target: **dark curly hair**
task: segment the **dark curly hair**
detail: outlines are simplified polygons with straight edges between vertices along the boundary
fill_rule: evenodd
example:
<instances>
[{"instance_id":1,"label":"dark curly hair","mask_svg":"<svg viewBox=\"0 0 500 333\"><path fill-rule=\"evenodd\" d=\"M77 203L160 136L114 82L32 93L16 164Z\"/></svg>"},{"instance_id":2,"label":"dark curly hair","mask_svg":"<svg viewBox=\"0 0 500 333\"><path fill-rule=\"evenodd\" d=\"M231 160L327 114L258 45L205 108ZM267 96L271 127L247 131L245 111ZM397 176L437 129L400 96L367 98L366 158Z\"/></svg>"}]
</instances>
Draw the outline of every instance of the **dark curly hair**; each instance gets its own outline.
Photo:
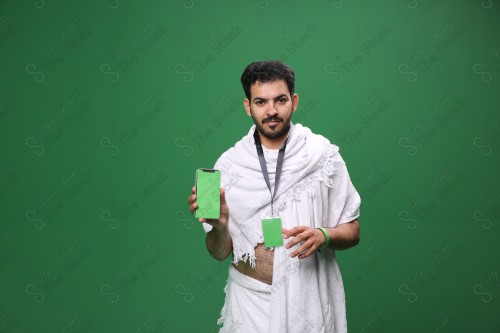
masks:
<instances>
[{"instance_id":1,"label":"dark curly hair","mask_svg":"<svg viewBox=\"0 0 500 333\"><path fill-rule=\"evenodd\" d=\"M279 61L258 61L250 64L246 67L241 77L241 82L246 96L250 101L251 97L250 88L257 81L264 83L279 80L284 80L288 87L291 97L294 93L295 83L295 77L293 69L288 65Z\"/></svg>"}]
</instances>

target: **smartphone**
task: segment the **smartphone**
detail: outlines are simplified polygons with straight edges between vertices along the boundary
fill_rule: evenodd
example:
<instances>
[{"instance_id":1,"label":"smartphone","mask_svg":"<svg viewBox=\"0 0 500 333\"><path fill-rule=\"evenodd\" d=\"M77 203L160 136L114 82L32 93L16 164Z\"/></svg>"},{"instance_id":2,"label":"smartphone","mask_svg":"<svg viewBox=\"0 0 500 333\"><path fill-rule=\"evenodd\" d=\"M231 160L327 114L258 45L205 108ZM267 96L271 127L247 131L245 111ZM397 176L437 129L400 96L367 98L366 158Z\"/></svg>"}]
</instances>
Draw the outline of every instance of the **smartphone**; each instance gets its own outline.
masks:
<instances>
[{"instance_id":1,"label":"smartphone","mask_svg":"<svg viewBox=\"0 0 500 333\"><path fill-rule=\"evenodd\" d=\"M195 212L195 217L198 218L219 219L220 215L220 181L221 175L220 170L212 169L198 168L196 171L195 181L196 193L196 199L198 206Z\"/></svg>"}]
</instances>

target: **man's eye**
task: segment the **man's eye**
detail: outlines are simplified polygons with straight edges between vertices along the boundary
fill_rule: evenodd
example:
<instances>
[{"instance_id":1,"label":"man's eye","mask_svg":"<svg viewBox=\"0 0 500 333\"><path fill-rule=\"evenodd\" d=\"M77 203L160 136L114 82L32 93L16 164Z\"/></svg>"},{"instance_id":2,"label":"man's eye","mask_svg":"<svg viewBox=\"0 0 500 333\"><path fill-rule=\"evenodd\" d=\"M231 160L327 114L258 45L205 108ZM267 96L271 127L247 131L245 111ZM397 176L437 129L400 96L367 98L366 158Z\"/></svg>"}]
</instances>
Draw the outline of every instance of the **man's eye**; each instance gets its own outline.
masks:
<instances>
[{"instance_id":1,"label":"man's eye","mask_svg":"<svg viewBox=\"0 0 500 333\"><path fill-rule=\"evenodd\" d=\"M284 98L277 100L281 103L284 103L288 100Z\"/></svg>"},{"instance_id":2,"label":"man's eye","mask_svg":"<svg viewBox=\"0 0 500 333\"><path fill-rule=\"evenodd\" d=\"M257 106L258 105L262 105L263 103L263 101L259 100L260 101L256 101Z\"/></svg>"}]
</instances>

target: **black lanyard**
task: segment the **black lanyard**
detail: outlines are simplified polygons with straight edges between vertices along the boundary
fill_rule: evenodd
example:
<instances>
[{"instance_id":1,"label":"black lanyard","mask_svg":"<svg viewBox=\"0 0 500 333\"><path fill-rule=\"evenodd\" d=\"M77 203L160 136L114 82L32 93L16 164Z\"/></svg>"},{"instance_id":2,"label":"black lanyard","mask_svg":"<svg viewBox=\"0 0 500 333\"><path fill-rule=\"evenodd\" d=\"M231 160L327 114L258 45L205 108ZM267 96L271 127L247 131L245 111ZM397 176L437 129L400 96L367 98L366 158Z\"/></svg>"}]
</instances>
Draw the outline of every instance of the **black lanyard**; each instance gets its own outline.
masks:
<instances>
[{"instance_id":1,"label":"black lanyard","mask_svg":"<svg viewBox=\"0 0 500 333\"><path fill-rule=\"evenodd\" d=\"M258 132L259 131L255 130L254 135L255 143L257 151L262 172L268 188L271 194L271 213L273 216L273 204L274 196L278 188L278 184L280 179L283 162L285 150L287 145L288 137L285 140L279 150L277 163L276 168L276 174L275 178L274 191L271 190L271 187L268 173L264 155L263 151Z\"/></svg>"}]
</instances>

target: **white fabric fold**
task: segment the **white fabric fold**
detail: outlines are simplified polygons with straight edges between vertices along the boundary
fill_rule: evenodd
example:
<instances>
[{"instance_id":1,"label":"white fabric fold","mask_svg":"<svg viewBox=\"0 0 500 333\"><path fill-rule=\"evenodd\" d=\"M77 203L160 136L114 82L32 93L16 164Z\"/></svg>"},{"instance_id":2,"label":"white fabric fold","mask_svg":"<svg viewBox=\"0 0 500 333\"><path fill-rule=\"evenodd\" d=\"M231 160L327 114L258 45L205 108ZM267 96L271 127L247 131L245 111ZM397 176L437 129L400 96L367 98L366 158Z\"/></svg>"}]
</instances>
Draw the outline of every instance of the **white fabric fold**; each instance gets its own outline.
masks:
<instances>
[{"instance_id":1,"label":"white fabric fold","mask_svg":"<svg viewBox=\"0 0 500 333\"><path fill-rule=\"evenodd\" d=\"M229 266L229 275L226 287L226 299L224 307L221 312L221 317L218 322L224 324L223 328L218 333L252 333L267 332L269 326L270 306L271 290L272 286L243 274L231 265Z\"/></svg>"},{"instance_id":2,"label":"white fabric fold","mask_svg":"<svg viewBox=\"0 0 500 333\"><path fill-rule=\"evenodd\" d=\"M358 217L361 200L350 179L344 162L337 147L321 135L314 134L307 128L299 124L294 124L291 129L285 155L281 177L274 204L275 214L281 217L284 228L290 229L296 226L303 225L314 227L334 227L342 223L350 222ZM292 248L276 247L274 251L274 264L270 311L269 332L347 332L344 292L341 274L333 250L325 249L304 259L293 258L289 256L300 244ZM261 219L270 216L270 201L271 195L263 177L255 147L253 135L255 128L255 124L244 137L220 157L214 167L222 171L221 184L226 190L226 199L230 210L229 231L233 241L233 263L246 260L255 268L255 255L254 248L263 241ZM265 158L273 189L278 150L264 149ZM208 224L204 224L205 231L209 232L212 227Z\"/></svg>"}]
</instances>

